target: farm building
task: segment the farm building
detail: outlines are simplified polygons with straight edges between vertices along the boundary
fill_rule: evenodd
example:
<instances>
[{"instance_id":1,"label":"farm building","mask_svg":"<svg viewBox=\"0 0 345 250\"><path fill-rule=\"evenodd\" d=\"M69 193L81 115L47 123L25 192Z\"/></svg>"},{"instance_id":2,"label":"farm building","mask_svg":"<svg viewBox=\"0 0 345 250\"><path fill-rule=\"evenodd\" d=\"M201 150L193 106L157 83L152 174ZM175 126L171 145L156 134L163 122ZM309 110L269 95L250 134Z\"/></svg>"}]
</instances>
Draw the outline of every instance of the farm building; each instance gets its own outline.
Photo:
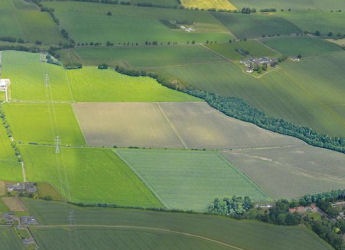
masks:
<instances>
[{"instance_id":1,"label":"farm building","mask_svg":"<svg viewBox=\"0 0 345 250\"><path fill-rule=\"evenodd\" d=\"M10 79L0 79L0 91L6 92L5 93L5 99L7 103L8 100L8 86L9 86L11 82L10 83Z\"/></svg>"}]
</instances>

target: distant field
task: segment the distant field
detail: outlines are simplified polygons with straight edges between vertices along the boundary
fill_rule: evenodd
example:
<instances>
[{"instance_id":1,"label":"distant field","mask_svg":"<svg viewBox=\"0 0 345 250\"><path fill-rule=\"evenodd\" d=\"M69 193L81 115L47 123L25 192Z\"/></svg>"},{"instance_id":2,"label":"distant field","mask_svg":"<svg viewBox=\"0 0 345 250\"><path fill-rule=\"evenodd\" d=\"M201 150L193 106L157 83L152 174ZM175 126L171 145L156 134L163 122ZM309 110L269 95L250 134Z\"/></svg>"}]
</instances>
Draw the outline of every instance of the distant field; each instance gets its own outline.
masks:
<instances>
[{"instance_id":1,"label":"distant field","mask_svg":"<svg viewBox=\"0 0 345 250\"><path fill-rule=\"evenodd\" d=\"M245 176L229 164L217 153L209 152L200 152L172 150L125 150L120 149L115 151L144 181L157 195L168 208L172 208L187 210L206 211L209 204L213 199L218 197L249 196L254 200L262 201L268 199L267 195Z\"/></svg>"},{"instance_id":2,"label":"distant field","mask_svg":"<svg viewBox=\"0 0 345 250\"><path fill-rule=\"evenodd\" d=\"M211 44L207 45L209 48L222 55L230 59L235 60L239 60L243 58L245 56L241 55L238 51L235 50L241 49L243 51L248 51L249 55L247 56L258 57L270 57L279 56L279 54L270 49L263 45L259 42L255 40L249 40L247 41L237 42L221 44Z\"/></svg>"},{"instance_id":3,"label":"distant field","mask_svg":"<svg viewBox=\"0 0 345 250\"><path fill-rule=\"evenodd\" d=\"M105 228L101 227L77 227L69 228L63 227L47 228L33 228L33 233L35 238L38 242L40 249L58 250L63 249L75 250L79 249L84 250L90 250L99 249L106 250L117 249L130 250L141 249L145 250L160 249L166 249L173 245L175 249L188 250L206 250L213 249L217 250L236 249L205 240L170 232L166 232L157 230L144 229L110 228Z\"/></svg>"},{"instance_id":4,"label":"distant field","mask_svg":"<svg viewBox=\"0 0 345 250\"><path fill-rule=\"evenodd\" d=\"M0 37L7 37L20 38L26 41L35 42L40 41L46 44L57 44L63 41L63 39L56 25L51 18L47 12L40 12L39 8L34 4L30 2L22 0L2 0L0 3L0 27L1 25L0 33Z\"/></svg>"},{"instance_id":5,"label":"distant field","mask_svg":"<svg viewBox=\"0 0 345 250\"><path fill-rule=\"evenodd\" d=\"M335 35L340 32L341 34L345 34L345 28L344 23L345 15L344 11L340 12L334 12L315 10L306 10L304 11L280 12L279 11L276 15L281 17L287 20L296 25L303 31L313 32L318 31L322 33L320 34L327 35L330 31ZM330 6L333 6L327 2L323 1L325 3ZM342 4L345 5L344 1Z\"/></svg>"},{"instance_id":6,"label":"distant field","mask_svg":"<svg viewBox=\"0 0 345 250\"><path fill-rule=\"evenodd\" d=\"M277 148L273 149L255 149L237 150L229 151L224 154L235 167L237 167L247 175L269 195L275 199L284 198L290 199L297 198L309 193L310 194L318 193L345 188L345 170L343 166L345 165L345 155L340 153L325 150L305 145L301 146L281 149Z\"/></svg>"},{"instance_id":7,"label":"distant field","mask_svg":"<svg viewBox=\"0 0 345 250\"><path fill-rule=\"evenodd\" d=\"M131 0L129 1L133 4L149 4L163 6L167 6L172 7L179 6L179 1L177 0Z\"/></svg>"},{"instance_id":8,"label":"distant field","mask_svg":"<svg viewBox=\"0 0 345 250\"><path fill-rule=\"evenodd\" d=\"M160 72L171 75L180 80L186 82L194 87L227 96L233 96L242 98L252 105L264 111L268 114L275 117L281 117L292 122L310 127L320 132L335 136L345 136L344 106L345 102L343 97L345 92L343 81L345 73L342 66L345 62L345 53L340 51L321 55L322 56L303 58L301 62L296 63L288 61L280 65L278 69L257 79L247 74L243 73L238 66L229 62L215 62L207 64L170 67L159 69Z\"/></svg>"},{"instance_id":9,"label":"distant field","mask_svg":"<svg viewBox=\"0 0 345 250\"><path fill-rule=\"evenodd\" d=\"M23 250L25 249L19 238L14 231L15 230L9 227L0 227L0 243L1 249L6 250Z\"/></svg>"},{"instance_id":10,"label":"distant field","mask_svg":"<svg viewBox=\"0 0 345 250\"><path fill-rule=\"evenodd\" d=\"M11 100L42 101L68 101L72 100L72 95L70 90L66 72L62 67L40 62L40 54L15 51L4 51L2 58L2 77L11 79ZM48 74L48 86L45 82L46 74Z\"/></svg>"},{"instance_id":11,"label":"distant field","mask_svg":"<svg viewBox=\"0 0 345 250\"><path fill-rule=\"evenodd\" d=\"M272 38L264 39L263 42L270 47L280 52L285 55L290 56L296 56L301 53L302 57L318 55L343 50L338 46L336 45L321 39L317 39L308 37L282 37L280 38Z\"/></svg>"},{"instance_id":12,"label":"distant field","mask_svg":"<svg viewBox=\"0 0 345 250\"><path fill-rule=\"evenodd\" d=\"M100 70L95 67L84 67L83 69L77 70L72 70L67 72L73 94L74 100L81 102L121 102L125 101L130 102L138 102L149 101L160 102L171 101L175 102L186 101L198 101L199 99L193 97L174 90L172 90L160 84L155 80L149 77L132 77L118 73L112 69L106 70Z\"/></svg>"},{"instance_id":13,"label":"distant field","mask_svg":"<svg viewBox=\"0 0 345 250\"><path fill-rule=\"evenodd\" d=\"M75 41L80 43L101 42L105 44L108 41L115 43L136 43L143 44L147 41L156 41L159 43L175 42L182 43L190 42L194 40L198 42L204 42L208 40L223 42L228 40L230 36L223 28L221 24L210 14L206 12L192 12L180 9L148 8L131 6L115 5L109 5L93 3L67 2L44 2L45 6L55 9L55 14L59 19L61 24ZM187 32L177 27L172 28L163 23L168 21L178 22L185 24L200 24L211 25L214 29L202 30L192 32ZM106 15L109 10L113 16Z\"/></svg>"},{"instance_id":14,"label":"distant field","mask_svg":"<svg viewBox=\"0 0 345 250\"><path fill-rule=\"evenodd\" d=\"M236 120L228 117L210 107L205 103L198 103L83 103L75 104L74 108L85 137L88 144L94 146L112 146L114 145L124 147L132 146L162 148L209 148L213 149L258 147L267 146L281 146L301 144L298 140L266 131L251 124Z\"/></svg>"},{"instance_id":15,"label":"distant field","mask_svg":"<svg viewBox=\"0 0 345 250\"><path fill-rule=\"evenodd\" d=\"M329 10L344 9L345 5L344 1L340 0L326 0L328 1L320 0L292 0L288 1L284 0L264 0L266 1L258 0L232 0L230 1L239 8L248 7L260 9L271 8L276 8L277 10L284 9L287 11L290 7L292 10L299 9L314 9Z\"/></svg>"},{"instance_id":16,"label":"distant field","mask_svg":"<svg viewBox=\"0 0 345 250\"><path fill-rule=\"evenodd\" d=\"M131 170L110 150L105 149L73 148L61 148L59 154L55 154L55 147L33 146L21 146L20 148L24 156L28 181L41 182L48 182L58 189L67 200L76 202L91 203L114 203L118 205L129 206L154 207L161 207L161 204Z\"/></svg>"},{"instance_id":17,"label":"distant field","mask_svg":"<svg viewBox=\"0 0 345 250\"><path fill-rule=\"evenodd\" d=\"M249 15L239 14L215 13L213 15L237 37L242 39L245 38L259 38L263 36L274 35L283 35L287 34L298 33L302 30L294 24L280 17L272 15L253 14Z\"/></svg>"},{"instance_id":18,"label":"distant field","mask_svg":"<svg viewBox=\"0 0 345 250\"><path fill-rule=\"evenodd\" d=\"M55 144L56 137L59 136L62 145L70 144L79 146L86 144L80 130L79 126L74 116L73 110L69 104L59 104L55 103L45 104L12 103L4 105L4 110L7 116L8 122L10 123L13 135L17 142L48 144Z\"/></svg>"},{"instance_id":19,"label":"distant field","mask_svg":"<svg viewBox=\"0 0 345 250\"><path fill-rule=\"evenodd\" d=\"M176 65L192 63L198 64L213 61L219 61L220 58L204 48L200 46L165 46L163 47L137 47L105 48L82 48L70 49L59 51L63 63L67 64L73 62L79 62L85 65L98 65L102 63L106 63L113 66L120 65L130 67L142 68L143 67L163 67L169 65Z\"/></svg>"},{"instance_id":20,"label":"distant field","mask_svg":"<svg viewBox=\"0 0 345 250\"><path fill-rule=\"evenodd\" d=\"M300 226L278 226L258 222L240 221L218 216L197 215L180 213L170 213L123 209L81 208L55 202L48 202L25 199L25 204L29 209L31 214L37 217L41 224L70 225L72 224L77 225L85 224L90 225L103 225L145 227L167 229L179 232L184 232L204 237L235 246L242 249L271 250L281 249L286 250L290 249L305 250L332 249L327 243L319 238L313 233L304 227ZM84 237L81 239L67 236L66 231L54 230L50 232L56 232L56 237L65 237L61 239L67 244L76 244L76 242L83 244ZM137 249L136 244L141 237L134 238L127 233L128 240L125 242L135 249ZM158 249L167 248L175 249L180 242L177 237L174 243L161 247L159 241L157 243ZM156 249L151 245L145 245L146 236L141 243L142 249ZM38 234L36 230L43 230L35 226L31 228L36 236ZM133 232L137 235L135 228L129 228L124 231ZM57 244L62 244L51 237L48 238ZM198 241L200 245L203 242L207 245L207 241ZM90 241L91 250L95 243ZM107 244L98 240L97 244ZM49 242L42 240L43 244L49 244ZM104 230L101 226L94 229ZM53 227L60 230L61 226ZM170 234L171 238L178 235ZM107 249L113 249L111 244L106 250ZM186 247L190 245L186 242L184 242ZM111 234L108 230L104 234ZM114 244L121 244L120 240ZM72 228L67 226L67 229L72 230ZM85 237L91 237L88 233ZM198 244L194 239L194 244ZM125 245L123 249L128 249ZM103 238L99 233L98 235ZM166 239L166 237L160 239Z\"/></svg>"},{"instance_id":21,"label":"distant field","mask_svg":"<svg viewBox=\"0 0 345 250\"><path fill-rule=\"evenodd\" d=\"M236 10L236 7L227 0L181 0L182 5L187 8L195 8L209 10L207 9L212 9L231 10Z\"/></svg>"},{"instance_id":22,"label":"distant field","mask_svg":"<svg viewBox=\"0 0 345 250\"><path fill-rule=\"evenodd\" d=\"M0 158L0 181L2 180L6 180L11 181L9 180L17 181L22 180L21 171L21 167L16 158L14 155L14 151L11 146L10 143L11 143L9 138L6 133L5 129L2 124L2 121L0 121L0 153L1 151Z\"/></svg>"}]
</instances>

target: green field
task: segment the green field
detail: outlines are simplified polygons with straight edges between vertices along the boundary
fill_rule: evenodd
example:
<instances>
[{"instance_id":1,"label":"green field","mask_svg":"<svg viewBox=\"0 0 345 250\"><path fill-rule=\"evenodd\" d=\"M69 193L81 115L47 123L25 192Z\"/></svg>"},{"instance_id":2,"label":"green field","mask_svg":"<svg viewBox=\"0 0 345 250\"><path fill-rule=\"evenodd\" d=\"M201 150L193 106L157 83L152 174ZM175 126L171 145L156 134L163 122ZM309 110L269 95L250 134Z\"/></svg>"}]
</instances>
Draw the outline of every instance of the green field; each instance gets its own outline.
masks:
<instances>
[{"instance_id":1,"label":"green field","mask_svg":"<svg viewBox=\"0 0 345 250\"><path fill-rule=\"evenodd\" d=\"M177 46L171 47L165 46L163 47L137 47L101 48L84 48L68 49L59 51L59 54L63 63L66 64L78 62L84 65L92 65L90 66L98 65L102 63L106 63L113 66L120 65L124 67L133 67L137 68L150 67L162 67L170 65L190 64L195 64L206 63L212 61L218 61L221 59L201 46Z\"/></svg>"},{"instance_id":2,"label":"green field","mask_svg":"<svg viewBox=\"0 0 345 250\"><path fill-rule=\"evenodd\" d=\"M204 42L207 40L218 41L226 41L231 37L228 33L214 17L208 13L204 12L191 12L186 10L174 9L151 8L117 5L108 5L92 3L60 2L45 2L44 5L55 9L55 14L59 19L61 24L75 41L81 43L100 42L105 43L108 41L115 43L136 43L143 44L147 41L156 41L160 44L161 43L173 42L184 43L193 41ZM196 25L194 32L187 32L179 28L173 28L163 25L164 21L177 21L183 23ZM111 16L107 15L108 10L113 14ZM205 24L209 28L205 30ZM195 24L202 24L201 27Z\"/></svg>"},{"instance_id":3,"label":"green field","mask_svg":"<svg viewBox=\"0 0 345 250\"><path fill-rule=\"evenodd\" d=\"M6 133L5 129L2 124L2 120L1 122L0 127L0 150L1 154L0 155L0 180L12 180L16 181L22 179L21 174L21 168L14 154L14 151L10 144L11 143L9 138Z\"/></svg>"},{"instance_id":4,"label":"green field","mask_svg":"<svg viewBox=\"0 0 345 250\"><path fill-rule=\"evenodd\" d=\"M25 248L22 244L19 238L15 233L13 229L9 227L4 227L0 226L0 245L2 250L24 250Z\"/></svg>"},{"instance_id":5,"label":"green field","mask_svg":"<svg viewBox=\"0 0 345 250\"><path fill-rule=\"evenodd\" d=\"M37 217L41 224L47 224L52 226L52 232L56 232L56 237L60 237L67 236L62 239L69 246L76 246L71 241L82 243L83 239L68 237L65 230L72 230L72 235L76 235L78 231L73 231L73 225L80 230L77 225L92 225L96 227L94 230L106 230L101 225L118 226L123 228L121 236L124 235L124 231L131 232L137 235L135 228L124 228L122 226L137 227L147 227L155 229L166 229L178 232L184 232L195 235L200 236L244 249L270 250L271 249L301 249L305 250L326 249L332 249L329 245L320 239L313 233L301 226L278 226L256 222L241 221L229 219L224 217L178 213L168 213L123 209L81 208L75 207L65 204L54 202L46 202L24 199L25 204L29 209L30 213ZM150 245L145 245L147 238L142 236L135 239L128 234L125 235L132 240L127 240L127 245L123 249L138 249L138 242L142 243L143 249L157 249ZM182 239L178 239L176 234L171 233L171 237L175 237L176 243L162 247L165 249L176 249L176 244L180 244ZM118 239L109 230L104 233L109 235L104 237L97 233L102 239L106 238L112 243L114 239ZM38 237L40 233L43 229L33 226L31 228ZM96 241L106 249L111 249L112 244L107 247L106 242ZM200 239L199 244L207 244L208 241ZM123 238L114 244L120 244L127 239ZM50 244L46 240L42 239L43 244ZM56 242L55 238L48 237L54 242ZM161 235L164 242L167 238ZM196 238L190 237L195 243ZM66 227L60 226L53 225L66 225ZM214 249L214 245L208 245ZM191 246L186 242L186 246ZM95 249L91 247L85 249ZM186 247L186 249L195 249ZM153 230L151 233L157 232ZM88 233L84 231L84 235ZM151 234L153 238L155 234ZM161 249L158 244L158 249Z\"/></svg>"},{"instance_id":6,"label":"green field","mask_svg":"<svg viewBox=\"0 0 345 250\"><path fill-rule=\"evenodd\" d=\"M7 119L13 132L13 135L17 142L47 144L54 144L57 136L59 136L62 145L75 145L79 146L85 144L85 142L76 119L75 119L73 110L69 104L55 103L9 103L4 105L4 110L7 116Z\"/></svg>"},{"instance_id":7,"label":"green field","mask_svg":"<svg viewBox=\"0 0 345 250\"><path fill-rule=\"evenodd\" d=\"M302 31L296 25L280 17L272 15L253 14L249 15L239 14L234 14L216 13L213 15L237 37L242 39L245 38L258 38L263 36L274 35L288 35L294 33L299 33Z\"/></svg>"},{"instance_id":8,"label":"green field","mask_svg":"<svg viewBox=\"0 0 345 250\"><path fill-rule=\"evenodd\" d=\"M345 28L344 24L345 14L343 11L339 13L340 12L334 12L315 10L307 10L303 11L279 12L273 16L278 16L283 18L298 26L302 31L306 31L311 32L320 31L322 35L327 35L330 31L335 35L340 32L341 34L345 34Z\"/></svg>"},{"instance_id":9,"label":"green field","mask_svg":"<svg viewBox=\"0 0 345 250\"><path fill-rule=\"evenodd\" d=\"M154 79L147 77L131 77L118 73L113 70L100 70L95 67L85 67L80 70L74 70L68 71L68 76L73 94L74 100L81 102L108 102L112 101L123 102L123 101L130 102L143 102L147 101L156 102L175 102L198 101L198 99L188 95L170 89L161 85Z\"/></svg>"},{"instance_id":10,"label":"green field","mask_svg":"<svg viewBox=\"0 0 345 250\"><path fill-rule=\"evenodd\" d=\"M221 62L198 65L189 65L170 67L159 70L164 74L172 75L196 88L202 89L222 95L239 97L242 98L252 105L264 111L268 114L275 117L281 117L292 122L310 127L320 132L335 136L345 136L344 127L345 122L344 115L344 85L342 84L345 73L342 66L345 61L345 53L341 51L320 56L304 58L301 62L296 63L288 61L280 65L278 69L265 75L258 79L242 72L238 66L229 62Z\"/></svg>"},{"instance_id":11,"label":"green field","mask_svg":"<svg viewBox=\"0 0 345 250\"><path fill-rule=\"evenodd\" d=\"M268 46L276 50L285 55L290 56L297 56L299 53L303 57L308 56L312 56L329 53L342 50L342 48L336 44L325 41L325 40L308 37L283 37L279 38L272 38L264 39L263 42Z\"/></svg>"},{"instance_id":12,"label":"green field","mask_svg":"<svg viewBox=\"0 0 345 250\"><path fill-rule=\"evenodd\" d=\"M91 148L61 148L60 153L56 154L55 147L35 146L28 145L19 147L25 160L26 174L29 181L40 182L47 182L51 184L60 191L63 196L69 201L95 204L96 203L111 203L124 206L161 207L162 205L136 176L111 150Z\"/></svg>"},{"instance_id":13,"label":"green field","mask_svg":"<svg viewBox=\"0 0 345 250\"><path fill-rule=\"evenodd\" d=\"M220 44L212 44L208 45L209 48L218 53L232 60L239 60L245 57L235 50L249 51L249 55L247 56L258 57L278 57L279 55L278 53L267 47L263 45L258 41L254 40L248 40L248 41Z\"/></svg>"},{"instance_id":14,"label":"green field","mask_svg":"<svg viewBox=\"0 0 345 250\"><path fill-rule=\"evenodd\" d=\"M174 7L179 6L179 4L178 0L132 0L128 1L131 2L133 4L151 4L157 6L163 6Z\"/></svg>"},{"instance_id":15,"label":"green field","mask_svg":"<svg viewBox=\"0 0 345 250\"><path fill-rule=\"evenodd\" d=\"M1 27L0 32L0 37L5 37L20 38L26 41L35 42L40 41L46 44L57 44L63 41L63 39L55 23L53 22L48 13L44 12L40 12L39 8L31 2L26 1L22 0L2 0L0 3L0 23Z\"/></svg>"},{"instance_id":16,"label":"green field","mask_svg":"<svg viewBox=\"0 0 345 250\"><path fill-rule=\"evenodd\" d=\"M286 12L290 7L292 10L299 9L314 9L329 10L344 9L345 5L344 1L340 0L326 0L328 1L322 0L288 0L290 1L282 0L264 0L266 1L258 0L231 0L232 3L239 8L247 7L259 9L272 8L276 8L277 10L284 9Z\"/></svg>"},{"instance_id":17,"label":"green field","mask_svg":"<svg viewBox=\"0 0 345 250\"><path fill-rule=\"evenodd\" d=\"M245 176L220 156L219 154L211 152L201 152L170 150L121 150L116 150L116 152L143 180L168 208L174 208L186 210L190 209L200 211L205 211L210 201L217 197L232 197L233 195L244 196L249 196L256 200L267 200L268 196L264 193L252 182Z\"/></svg>"},{"instance_id":18,"label":"green field","mask_svg":"<svg viewBox=\"0 0 345 250\"><path fill-rule=\"evenodd\" d=\"M50 64L44 63L40 61L40 54L12 51L4 51L2 58L2 77L11 79L11 95L10 93L11 100L40 101L68 101L72 100L72 94L70 90L69 84L66 72L62 67ZM48 83L45 82L46 74L48 75Z\"/></svg>"}]
</instances>

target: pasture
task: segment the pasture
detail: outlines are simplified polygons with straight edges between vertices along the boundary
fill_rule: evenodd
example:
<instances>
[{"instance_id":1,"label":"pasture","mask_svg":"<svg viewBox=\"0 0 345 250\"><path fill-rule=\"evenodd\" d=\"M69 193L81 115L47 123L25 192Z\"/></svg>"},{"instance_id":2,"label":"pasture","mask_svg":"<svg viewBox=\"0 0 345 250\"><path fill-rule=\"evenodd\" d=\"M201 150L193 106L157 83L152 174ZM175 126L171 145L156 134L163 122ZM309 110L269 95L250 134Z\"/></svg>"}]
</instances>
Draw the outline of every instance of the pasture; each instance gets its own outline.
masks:
<instances>
[{"instance_id":1,"label":"pasture","mask_svg":"<svg viewBox=\"0 0 345 250\"><path fill-rule=\"evenodd\" d=\"M255 57L278 57L279 55L278 53L267 47L262 44L258 41L254 40L249 40L247 41L235 42L231 43L219 44L211 44L207 45L207 47L222 55L227 58L231 60L240 60L245 57L236 50L246 51L249 53L248 56Z\"/></svg>"},{"instance_id":2,"label":"pasture","mask_svg":"<svg viewBox=\"0 0 345 250\"><path fill-rule=\"evenodd\" d=\"M78 62L84 65L94 66L103 63L114 66L119 65L125 67L142 68L151 67L149 68L163 67L171 65L196 64L211 62L220 60L220 58L201 46L194 45L196 46L179 46L147 47L130 47L108 48L82 48L68 49L59 51L59 54L63 63L65 64Z\"/></svg>"},{"instance_id":3,"label":"pasture","mask_svg":"<svg viewBox=\"0 0 345 250\"><path fill-rule=\"evenodd\" d=\"M333 52L342 51L341 47L335 44L328 42L324 40L315 38L307 37L283 37L285 38L279 37L281 38L268 38L263 40L263 43L272 48L278 51L282 54L289 56L296 56L300 54L302 57L319 55Z\"/></svg>"},{"instance_id":4,"label":"pasture","mask_svg":"<svg viewBox=\"0 0 345 250\"><path fill-rule=\"evenodd\" d=\"M73 100L66 72L62 67L46 63L40 62L40 54L15 51L6 51L2 53L2 77L11 79L11 83L10 87L11 91L11 100L13 101L17 100L24 101L69 101ZM46 82L46 77L48 81Z\"/></svg>"},{"instance_id":5,"label":"pasture","mask_svg":"<svg viewBox=\"0 0 345 250\"><path fill-rule=\"evenodd\" d=\"M264 111L268 114L275 117L281 117L289 121L312 128L319 132L334 136L345 136L344 127L345 123L344 116L344 88L343 79L345 73L342 66L345 61L345 52L339 51L312 57L303 58L301 62L296 63L287 61L279 65L277 69L264 75L258 79L242 72L239 66L229 62L215 62L207 64L195 65L190 64L182 66L169 67L158 69L164 74L168 74L183 82L187 83L195 88L205 90L222 95L238 97L245 100L250 104Z\"/></svg>"},{"instance_id":6,"label":"pasture","mask_svg":"<svg viewBox=\"0 0 345 250\"><path fill-rule=\"evenodd\" d=\"M0 243L1 249L6 250L24 250L25 248L22 244L19 238L11 227L5 227L1 226L0 229Z\"/></svg>"},{"instance_id":7,"label":"pasture","mask_svg":"<svg viewBox=\"0 0 345 250\"><path fill-rule=\"evenodd\" d=\"M11 146L11 142L9 138L6 133L6 131L2 124L2 121L0 121L0 153L1 151L0 158L0 180L4 180L11 181L11 180L16 181L22 180L21 173L21 167L14 154L15 153L12 147Z\"/></svg>"},{"instance_id":8,"label":"pasture","mask_svg":"<svg viewBox=\"0 0 345 250\"><path fill-rule=\"evenodd\" d=\"M27 143L50 144L56 144L55 140L58 135L60 138L60 143L63 145L75 145L79 146L85 144L84 139L72 109L69 104L57 103L9 103L4 106L4 110L7 116L7 119L13 132L13 135L17 142Z\"/></svg>"},{"instance_id":9,"label":"pasture","mask_svg":"<svg viewBox=\"0 0 345 250\"><path fill-rule=\"evenodd\" d=\"M132 77L118 73L113 70L100 70L95 67L84 67L83 69L77 70L72 70L67 72L74 99L79 102L124 102L122 101L131 102L143 102L147 101L158 102L167 102L171 101L175 102L194 101L199 101L197 98L181 93L163 86L153 79L149 77Z\"/></svg>"},{"instance_id":10,"label":"pasture","mask_svg":"<svg viewBox=\"0 0 345 250\"><path fill-rule=\"evenodd\" d=\"M60 148L60 153L56 154L55 147L24 145L20 147L25 161L26 173L28 181L39 182L47 182L54 186L63 196L67 201L80 202L88 204L103 203L110 203L125 206L158 207L163 206L132 171L127 167L125 163L110 150L93 148Z\"/></svg>"},{"instance_id":11,"label":"pasture","mask_svg":"<svg viewBox=\"0 0 345 250\"><path fill-rule=\"evenodd\" d=\"M238 38L242 39L245 38L259 38L263 36L276 35L287 35L295 33L300 33L301 29L294 24L280 17L272 15L253 14L249 15L239 14L217 13L212 14L226 27Z\"/></svg>"},{"instance_id":12,"label":"pasture","mask_svg":"<svg viewBox=\"0 0 345 250\"><path fill-rule=\"evenodd\" d=\"M296 25L303 31L313 32L318 31L323 35L327 35L329 32L333 32L334 36L338 33L345 34L345 26L343 25L345 16L345 12L333 12L317 10L300 10L302 11L283 12L279 12L275 15L283 18ZM327 1L327 5L329 4Z\"/></svg>"},{"instance_id":13,"label":"pasture","mask_svg":"<svg viewBox=\"0 0 345 250\"><path fill-rule=\"evenodd\" d=\"M88 145L97 146L114 146L127 147L131 146L161 148L209 148L214 149L274 146L299 145L301 142L295 139L270 132L257 127L254 125L231 118L211 108L205 103L197 103L192 103L95 103L91 104L87 103L74 104L73 106Z\"/></svg>"},{"instance_id":14,"label":"pasture","mask_svg":"<svg viewBox=\"0 0 345 250\"><path fill-rule=\"evenodd\" d=\"M248 196L257 201L267 200L268 196L244 175L232 166L217 153L213 152L169 150L147 150L119 149L114 151L120 156L160 199L165 206L172 209L176 209L200 211L206 211L209 204L215 198L233 197L233 195L242 196Z\"/></svg>"},{"instance_id":15,"label":"pasture","mask_svg":"<svg viewBox=\"0 0 345 250\"><path fill-rule=\"evenodd\" d=\"M286 11L290 8L294 11L294 10L299 9L306 9L304 10L311 9L328 10L345 9L345 3L340 0L326 0L328 1L320 0L310 0L306 1L294 0L287 1L283 0L264 0L266 1L258 0L232 0L230 1L239 8L244 8L248 7L252 8L261 9L274 8L278 10L283 9Z\"/></svg>"},{"instance_id":16,"label":"pasture","mask_svg":"<svg viewBox=\"0 0 345 250\"><path fill-rule=\"evenodd\" d=\"M210 9L225 10L236 10L236 7L227 0L181 0L181 3L184 7L189 8L202 9L206 10Z\"/></svg>"},{"instance_id":17,"label":"pasture","mask_svg":"<svg viewBox=\"0 0 345 250\"><path fill-rule=\"evenodd\" d=\"M151 8L131 6L115 5L108 5L96 3L56 2L44 2L44 6L55 9L55 14L59 19L61 24L75 41L81 43L100 42L104 44L108 41L116 44L121 43L138 45L143 45L147 41L167 44L168 42L173 43L184 43L193 41L200 42L204 42L208 40L223 42L228 40L230 37L229 33L225 31L218 31L219 29L224 30L221 25L213 16L206 12L192 12L185 10L177 9ZM191 32L187 32L177 26L173 28L164 24L170 21L178 22L180 24L190 25L197 23L212 25L216 29L204 31L202 30ZM109 11L113 14L111 16L107 15Z\"/></svg>"},{"instance_id":18,"label":"pasture","mask_svg":"<svg viewBox=\"0 0 345 250\"><path fill-rule=\"evenodd\" d=\"M306 194L311 194L318 193L345 188L345 170L343 166L345 165L345 155L340 153L304 145L304 146L289 147L283 148L249 149L227 151L223 154L234 166L238 168L248 176L268 194L275 199L285 198L287 199L298 198Z\"/></svg>"},{"instance_id":19,"label":"pasture","mask_svg":"<svg viewBox=\"0 0 345 250\"><path fill-rule=\"evenodd\" d=\"M37 41L43 42L45 44L57 44L64 41L64 40L59 31L58 28L51 18L47 12L41 12L37 6L31 2L26 1L22 0L4 0L0 2L0 23L1 27L0 32L0 37L10 37L18 39L22 39L25 41L29 41L33 43Z\"/></svg>"},{"instance_id":20,"label":"pasture","mask_svg":"<svg viewBox=\"0 0 345 250\"><path fill-rule=\"evenodd\" d=\"M317 249L331 249L327 243L319 238L313 233L304 227L300 226L277 226L258 222L240 221L218 216L214 216L168 212L170 213L126 209L82 208L56 202L48 202L25 199L25 204L29 209L31 214L38 218L41 224L52 225L52 228L62 228L54 225L66 225L66 229L73 230L73 226L67 227L72 224L76 225L101 225L139 227L144 227L166 229L179 232L183 232L201 236L210 239L232 245L242 249L272 250L278 248L283 250L292 249L314 250ZM76 242L77 238L69 238L68 236L62 239L72 245L71 239ZM128 240L127 244L136 244L138 239ZM35 226L30 228L35 232L40 228ZM134 228L127 228L127 232L134 230ZM170 248L174 248L175 244L173 243ZM55 237L62 237L61 234ZM163 248L170 247L165 245Z\"/></svg>"}]
</instances>

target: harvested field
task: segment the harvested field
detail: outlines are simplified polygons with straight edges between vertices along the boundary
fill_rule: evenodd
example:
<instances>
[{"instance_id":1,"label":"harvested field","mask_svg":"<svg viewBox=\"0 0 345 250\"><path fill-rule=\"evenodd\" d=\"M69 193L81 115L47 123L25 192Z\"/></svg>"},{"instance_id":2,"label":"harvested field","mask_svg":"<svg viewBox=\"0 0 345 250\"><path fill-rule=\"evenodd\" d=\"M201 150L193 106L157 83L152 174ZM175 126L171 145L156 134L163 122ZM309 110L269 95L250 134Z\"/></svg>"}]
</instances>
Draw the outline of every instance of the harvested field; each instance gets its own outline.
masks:
<instances>
[{"instance_id":1,"label":"harvested field","mask_svg":"<svg viewBox=\"0 0 345 250\"><path fill-rule=\"evenodd\" d=\"M2 200L5 205L10 209L8 210L15 211L25 211L26 209L23 203L19 198L15 197L3 197Z\"/></svg>"},{"instance_id":2,"label":"harvested field","mask_svg":"<svg viewBox=\"0 0 345 250\"><path fill-rule=\"evenodd\" d=\"M77 116L88 145L95 146L113 146L113 145L125 147L132 146L144 147L191 148L209 148L213 149L236 148L271 147L279 147L291 145L304 145L300 141L291 137L284 136L267 131L249 123L244 122L228 117L213 109L205 103L91 103L78 103L73 106Z\"/></svg>"},{"instance_id":3,"label":"harvested field","mask_svg":"<svg viewBox=\"0 0 345 250\"><path fill-rule=\"evenodd\" d=\"M308 193L318 193L332 190L345 188L345 155L340 153L314 147L307 145L299 146L281 149L276 148L274 149L256 149L234 150L223 153L229 161L243 172L265 191L267 194L276 199L281 198L297 198Z\"/></svg>"},{"instance_id":4,"label":"harvested field","mask_svg":"<svg viewBox=\"0 0 345 250\"><path fill-rule=\"evenodd\" d=\"M169 123L162 114L157 103L78 103L73 105L75 111L88 145L97 146L112 146L114 145L124 147L130 146L149 147L162 147L179 148L183 146L181 142L169 125Z\"/></svg>"},{"instance_id":5,"label":"harvested field","mask_svg":"<svg viewBox=\"0 0 345 250\"><path fill-rule=\"evenodd\" d=\"M191 8L206 9L213 9L232 10L236 10L236 7L227 0L181 0L182 5L187 8Z\"/></svg>"}]
</instances>

